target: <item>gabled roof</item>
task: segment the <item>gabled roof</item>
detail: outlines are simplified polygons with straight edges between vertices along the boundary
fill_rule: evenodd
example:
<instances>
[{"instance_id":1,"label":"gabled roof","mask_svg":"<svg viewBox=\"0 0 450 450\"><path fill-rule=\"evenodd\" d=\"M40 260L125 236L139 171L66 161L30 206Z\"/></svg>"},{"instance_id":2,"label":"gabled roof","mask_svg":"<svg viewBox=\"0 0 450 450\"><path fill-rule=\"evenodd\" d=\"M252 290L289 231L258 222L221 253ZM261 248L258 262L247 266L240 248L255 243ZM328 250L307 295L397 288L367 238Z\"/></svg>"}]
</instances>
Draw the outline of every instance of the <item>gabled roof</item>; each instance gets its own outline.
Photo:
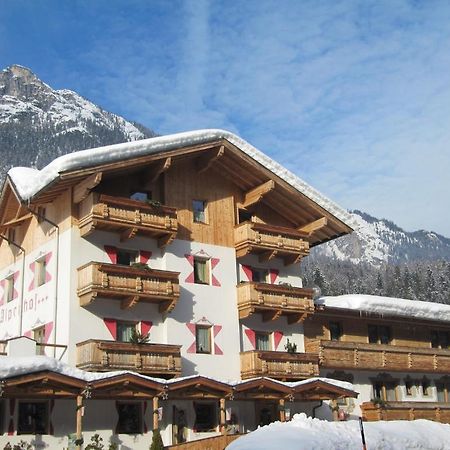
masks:
<instances>
[{"instance_id":1,"label":"gabled roof","mask_svg":"<svg viewBox=\"0 0 450 450\"><path fill-rule=\"evenodd\" d=\"M352 216L342 208L285 168L238 136L223 130L212 129L193 131L75 152L59 157L41 170L20 167L12 168L8 173L8 179L12 188L23 204L39 200L43 202L50 201L66 189L98 171L116 171L120 168L137 166L163 158L202 154L206 156L216 149L221 157L217 159L217 168L224 174L233 177L243 190L249 190L271 179L277 183L279 189L274 189L269 195L272 205L281 208L284 203L283 216L301 226L323 217L330 219L322 235L312 240L311 245L351 232L354 228ZM293 207L301 204L301 208L292 211ZM5 186L1 197L5 194Z\"/></svg>"}]
</instances>

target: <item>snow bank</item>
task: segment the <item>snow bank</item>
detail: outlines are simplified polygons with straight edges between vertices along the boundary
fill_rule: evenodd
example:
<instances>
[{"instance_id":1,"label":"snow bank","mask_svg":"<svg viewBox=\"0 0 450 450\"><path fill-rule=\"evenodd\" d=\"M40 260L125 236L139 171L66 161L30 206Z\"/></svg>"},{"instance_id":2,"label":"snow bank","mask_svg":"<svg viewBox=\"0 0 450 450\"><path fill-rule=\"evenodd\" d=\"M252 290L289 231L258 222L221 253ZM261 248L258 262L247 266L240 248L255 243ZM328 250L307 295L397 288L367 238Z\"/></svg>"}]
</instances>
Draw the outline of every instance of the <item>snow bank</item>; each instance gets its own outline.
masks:
<instances>
[{"instance_id":1,"label":"snow bank","mask_svg":"<svg viewBox=\"0 0 450 450\"><path fill-rule=\"evenodd\" d=\"M339 309L354 310L366 313L371 313L389 316L412 317L418 319L432 320L450 322L450 305L428 302L378 296L350 294L352 295L330 296L326 296L315 300L315 305Z\"/></svg>"},{"instance_id":2,"label":"snow bank","mask_svg":"<svg viewBox=\"0 0 450 450\"><path fill-rule=\"evenodd\" d=\"M303 194L328 211L351 228L356 228L353 219L350 214L288 170L254 147L244 140L230 132L218 129L208 129L187 132L137 141L91 149L76 152L59 157L41 170L34 170L35 174L30 177L29 171L24 173L23 168L13 168L8 173L18 193L23 200L29 200L58 177L60 173L137 157L155 153L168 151L179 148L216 141L221 139L225 139L266 168L281 178Z\"/></svg>"},{"instance_id":3,"label":"snow bank","mask_svg":"<svg viewBox=\"0 0 450 450\"><path fill-rule=\"evenodd\" d=\"M276 422L258 429L251 433L236 440L228 446L226 450L313 450L328 450L332 449L347 450L362 449L362 444L358 421L338 422L329 422L311 418L302 413L294 416L291 422L284 423ZM371 450L397 450L401 449L430 450L439 450L450 449L450 425L423 420L410 421L372 422L364 424L367 448Z\"/></svg>"}]
</instances>

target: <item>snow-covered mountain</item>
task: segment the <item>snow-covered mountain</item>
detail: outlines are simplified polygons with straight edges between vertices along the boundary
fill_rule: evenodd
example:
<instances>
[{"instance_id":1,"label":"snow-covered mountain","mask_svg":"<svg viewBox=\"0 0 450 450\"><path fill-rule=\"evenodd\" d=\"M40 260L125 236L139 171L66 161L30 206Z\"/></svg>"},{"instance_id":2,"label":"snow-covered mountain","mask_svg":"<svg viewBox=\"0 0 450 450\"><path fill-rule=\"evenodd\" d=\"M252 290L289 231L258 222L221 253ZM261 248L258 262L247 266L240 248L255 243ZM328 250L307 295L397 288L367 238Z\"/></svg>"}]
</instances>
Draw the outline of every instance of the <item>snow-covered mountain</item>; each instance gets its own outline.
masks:
<instances>
[{"instance_id":1,"label":"snow-covered mountain","mask_svg":"<svg viewBox=\"0 0 450 450\"><path fill-rule=\"evenodd\" d=\"M127 121L121 117L106 111L72 91L66 89L54 90L42 81L30 70L22 66L14 65L0 71L0 179L10 167L20 165L42 167L58 156L77 150L156 136L154 132L139 124Z\"/></svg>"},{"instance_id":2,"label":"snow-covered mountain","mask_svg":"<svg viewBox=\"0 0 450 450\"><path fill-rule=\"evenodd\" d=\"M349 261L355 264L366 263L375 266L379 266L384 263L399 264L411 262L443 260L450 261L450 239L436 233L422 230L414 232L406 232L390 221L383 219L378 219L359 211L352 211L357 227L356 232L317 247L313 251L313 256L326 257L339 261Z\"/></svg>"}]
</instances>

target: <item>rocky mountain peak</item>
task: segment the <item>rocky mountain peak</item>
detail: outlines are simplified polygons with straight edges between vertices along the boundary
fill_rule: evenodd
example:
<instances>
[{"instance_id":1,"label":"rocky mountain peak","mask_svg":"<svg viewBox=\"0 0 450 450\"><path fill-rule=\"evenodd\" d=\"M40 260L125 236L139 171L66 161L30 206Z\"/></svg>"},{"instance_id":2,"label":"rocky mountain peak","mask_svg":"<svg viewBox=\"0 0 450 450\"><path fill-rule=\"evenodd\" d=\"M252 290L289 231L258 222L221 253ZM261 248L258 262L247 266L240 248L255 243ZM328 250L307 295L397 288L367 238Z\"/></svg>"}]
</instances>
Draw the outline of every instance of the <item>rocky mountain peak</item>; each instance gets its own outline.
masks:
<instances>
[{"instance_id":1,"label":"rocky mountain peak","mask_svg":"<svg viewBox=\"0 0 450 450\"><path fill-rule=\"evenodd\" d=\"M12 65L0 72L0 95L5 96L10 96L15 97L21 100L30 101L36 100L37 96L44 94L50 94L53 90L38 78L30 69L19 65Z\"/></svg>"}]
</instances>

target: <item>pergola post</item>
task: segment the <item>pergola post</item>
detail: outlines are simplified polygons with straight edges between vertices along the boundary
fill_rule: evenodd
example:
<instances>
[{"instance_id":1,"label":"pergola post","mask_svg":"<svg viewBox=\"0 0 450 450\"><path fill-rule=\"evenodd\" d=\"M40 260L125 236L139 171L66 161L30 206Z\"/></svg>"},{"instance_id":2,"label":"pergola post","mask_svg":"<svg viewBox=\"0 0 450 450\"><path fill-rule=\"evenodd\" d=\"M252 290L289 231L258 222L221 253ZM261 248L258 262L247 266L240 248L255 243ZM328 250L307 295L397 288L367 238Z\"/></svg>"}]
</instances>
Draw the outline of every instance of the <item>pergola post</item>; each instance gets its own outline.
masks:
<instances>
[{"instance_id":1,"label":"pergola post","mask_svg":"<svg viewBox=\"0 0 450 450\"><path fill-rule=\"evenodd\" d=\"M225 398L220 398L220 429L222 433L222 434L226 434L226 417L225 402Z\"/></svg>"},{"instance_id":2,"label":"pergola post","mask_svg":"<svg viewBox=\"0 0 450 450\"><path fill-rule=\"evenodd\" d=\"M336 399L332 399L330 403L331 405L333 421L338 421L338 417L339 409L337 405L337 401Z\"/></svg>"},{"instance_id":3,"label":"pergola post","mask_svg":"<svg viewBox=\"0 0 450 450\"><path fill-rule=\"evenodd\" d=\"M154 396L153 399L153 430L157 430L159 427L159 416L158 412L159 404L159 400L157 396Z\"/></svg>"},{"instance_id":4,"label":"pergola post","mask_svg":"<svg viewBox=\"0 0 450 450\"><path fill-rule=\"evenodd\" d=\"M76 400L76 442L77 440L76 450L81 450L82 448L81 439L82 441L82 427L83 405L83 396L81 395L77 395Z\"/></svg>"},{"instance_id":5,"label":"pergola post","mask_svg":"<svg viewBox=\"0 0 450 450\"><path fill-rule=\"evenodd\" d=\"M281 398L280 400L279 398L279 414L280 422L285 422L286 418L285 411L285 399Z\"/></svg>"}]
</instances>

